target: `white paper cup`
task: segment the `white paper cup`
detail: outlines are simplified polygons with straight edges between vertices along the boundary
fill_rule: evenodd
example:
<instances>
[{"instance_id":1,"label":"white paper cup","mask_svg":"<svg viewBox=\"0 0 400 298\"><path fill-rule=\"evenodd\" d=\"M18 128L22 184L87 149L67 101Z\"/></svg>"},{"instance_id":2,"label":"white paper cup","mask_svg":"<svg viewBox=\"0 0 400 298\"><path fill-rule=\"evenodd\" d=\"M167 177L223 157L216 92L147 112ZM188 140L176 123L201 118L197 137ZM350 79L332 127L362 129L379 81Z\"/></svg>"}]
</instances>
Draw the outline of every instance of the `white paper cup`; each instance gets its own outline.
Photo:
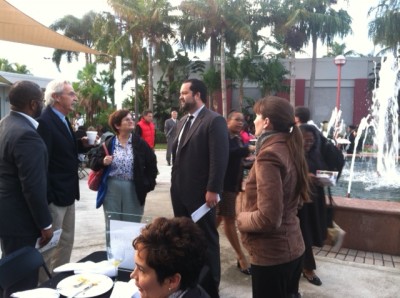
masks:
<instances>
[{"instance_id":1,"label":"white paper cup","mask_svg":"<svg viewBox=\"0 0 400 298\"><path fill-rule=\"evenodd\" d=\"M97 131L87 131L86 134L88 139L88 143L89 145L93 145L95 143L97 134Z\"/></svg>"}]
</instances>

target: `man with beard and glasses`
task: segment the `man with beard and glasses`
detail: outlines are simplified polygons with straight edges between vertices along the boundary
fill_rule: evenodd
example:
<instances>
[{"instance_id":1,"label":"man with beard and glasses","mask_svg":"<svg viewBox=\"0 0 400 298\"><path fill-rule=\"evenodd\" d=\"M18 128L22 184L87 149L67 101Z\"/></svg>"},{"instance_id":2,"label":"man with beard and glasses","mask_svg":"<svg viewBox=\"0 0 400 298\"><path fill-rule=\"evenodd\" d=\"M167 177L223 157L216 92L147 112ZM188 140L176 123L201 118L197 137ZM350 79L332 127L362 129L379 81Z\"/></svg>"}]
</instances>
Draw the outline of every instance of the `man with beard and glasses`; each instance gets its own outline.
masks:
<instances>
[{"instance_id":1,"label":"man with beard and glasses","mask_svg":"<svg viewBox=\"0 0 400 298\"><path fill-rule=\"evenodd\" d=\"M35 247L36 241L40 237L39 245L43 246L51 240L53 234L52 221L47 202L47 172L48 156L45 144L36 130L39 123L34 119L40 115L43 105L43 93L38 85L29 81L19 81L12 86L9 93L9 100L11 107L10 113L0 123L0 236L2 255L4 257L25 246ZM13 292L37 287L38 281L38 270L20 282L7 290L7 297Z\"/></svg>"},{"instance_id":2,"label":"man with beard and glasses","mask_svg":"<svg viewBox=\"0 0 400 298\"><path fill-rule=\"evenodd\" d=\"M222 116L206 108L207 89L204 83L197 79L190 79L183 82L180 91L180 98L181 108L188 113L177 125L177 136L172 149L173 161L171 184L171 194L173 210L176 217L184 216L190 218L192 213L205 203L211 210L196 222L204 232L207 240L208 247L206 257L206 263L209 267L212 278L211 286L201 284L211 297L218 297L218 288L220 280L220 260L219 237L216 225L216 214L215 207L218 202L218 196L222 192L225 172L227 166L229 154L228 133L226 122Z\"/></svg>"}]
</instances>

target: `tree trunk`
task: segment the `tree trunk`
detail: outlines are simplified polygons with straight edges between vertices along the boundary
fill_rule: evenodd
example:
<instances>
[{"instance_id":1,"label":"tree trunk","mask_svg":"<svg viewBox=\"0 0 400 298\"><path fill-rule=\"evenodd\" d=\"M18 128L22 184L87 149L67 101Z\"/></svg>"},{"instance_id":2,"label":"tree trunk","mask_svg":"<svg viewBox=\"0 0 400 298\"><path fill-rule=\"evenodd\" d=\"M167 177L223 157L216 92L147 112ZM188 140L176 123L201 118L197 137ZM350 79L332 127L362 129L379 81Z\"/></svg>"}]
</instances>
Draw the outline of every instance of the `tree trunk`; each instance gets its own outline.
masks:
<instances>
[{"instance_id":1,"label":"tree trunk","mask_svg":"<svg viewBox=\"0 0 400 298\"><path fill-rule=\"evenodd\" d=\"M221 88L222 108L222 113L224 118L226 119L227 117L227 96L226 87L225 68L225 37L224 32L222 32L221 37Z\"/></svg>"},{"instance_id":2,"label":"tree trunk","mask_svg":"<svg viewBox=\"0 0 400 298\"><path fill-rule=\"evenodd\" d=\"M312 114L313 114L314 100L314 90L316 71L316 60L317 44L317 40L318 40L317 36L312 36L312 63L310 79L309 97L308 100L308 106L310 109Z\"/></svg>"},{"instance_id":3,"label":"tree trunk","mask_svg":"<svg viewBox=\"0 0 400 298\"><path fill-rule=\"evenodd\" d=\"M149 110L153 111L153 76L152 57L152 45L151 41L149 41L148 50L148 92L149 106L148 104Z\"/></svg>"},{"instance_id":4,"label":"tree trunk","mask_svg":"<svg viewBox=\"0 0 400 298\"><path fill-rule=\"evenodd\" d=\"M215 64L215 56L217 49L217 40L215 35L213 33L210 38L210 68L213 68ZM214 105L213 98L213 93L212 95L210 91L209 93L209 109L213 110Z\"/></svg>"},{"instance_id":5,"label":"tree trunk","mask_svg":"<svg viewBox=\"0 0 400 298\"><path fill-rule=\"evenodd\" d=\"M244 91L244 80L242 79L240 79L239 84L239 101L240 111L243 112L243 107Z\"/></svg>"},{"instance_id":6,"label":"tree trunk","mask_svg":"<svg viewBox=\"0 0 400 298\"><path fill-rule=\"evenodd\" d=\"M292 51L290 61L290 103L294 108L295 106L296 83L295 68L295 53L296 52Z\"/></svg>"}]
</instances>

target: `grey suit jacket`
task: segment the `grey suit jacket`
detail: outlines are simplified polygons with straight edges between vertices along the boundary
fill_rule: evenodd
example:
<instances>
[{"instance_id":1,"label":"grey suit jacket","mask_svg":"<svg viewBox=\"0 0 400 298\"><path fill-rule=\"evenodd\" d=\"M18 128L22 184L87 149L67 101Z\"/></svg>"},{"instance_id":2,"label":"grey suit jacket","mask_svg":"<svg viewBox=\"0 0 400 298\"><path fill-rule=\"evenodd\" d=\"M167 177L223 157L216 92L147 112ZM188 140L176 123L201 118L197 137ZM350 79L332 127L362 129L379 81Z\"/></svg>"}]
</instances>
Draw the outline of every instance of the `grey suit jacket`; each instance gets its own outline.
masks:
<instances>
[{"instance_id":1,"label":"grey suit jacket","mask_svg":"<svg viewBox=\"0 0 400 298\"><path fill-rule=\"evenodd\" d=\"M0 232L0 236L5 237L40 236L40 230L50 225L52 221L48 208L46 192L47 184L47 177L46 177L48 158L46 147L42 139L28 119L18 113L11 111L0 123Z\"/></svg>"},{"instance_id":2,"label":"grey suit jacket","mask_svg":"<svg viewBox=\"0 0 400 298\"><path fill-rule=\"evenodd\" d=\"M177 125L177 136L175 139L173 147L173 161L171 187L171 192L172 200L179 200L183 203L190 213L205 203L205 193L209 191L218 193L222 193L224 177L229 155L228 133L226 121L222 116L204 107L199 114L193 123L178 155L176 154L176 150L178 142L178 137L188 116L183 117Z\"/></svg>"},{"instance_id":3,"label":"grey suit jacket","mask_svg":"<svg viewBox=\"0 0 400 298\"><path fill-rule=\"evenodd\" d=\"M174 140L176 135L176 126L178 122L178 120L176 120L176 122L171 118L170 118L165 121L164 130L164 132L168 141L170 140Z\"/></svg>"}]
</instances>

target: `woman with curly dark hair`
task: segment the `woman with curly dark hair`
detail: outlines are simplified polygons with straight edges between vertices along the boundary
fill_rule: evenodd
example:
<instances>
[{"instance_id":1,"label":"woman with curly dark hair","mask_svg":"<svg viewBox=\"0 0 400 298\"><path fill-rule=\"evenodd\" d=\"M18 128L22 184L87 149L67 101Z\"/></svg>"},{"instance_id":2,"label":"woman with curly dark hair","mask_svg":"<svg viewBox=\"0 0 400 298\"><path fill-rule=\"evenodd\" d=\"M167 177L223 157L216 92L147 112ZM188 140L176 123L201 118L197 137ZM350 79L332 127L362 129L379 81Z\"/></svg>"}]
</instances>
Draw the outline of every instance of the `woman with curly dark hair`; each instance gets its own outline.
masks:
<instances>
[{"instance_id":1,"label":"woman with curly dark hair","mask_svg":"<svg viewBox=\"0 0 400 298\"><path fill-rule=\"evenodd\" d=\"M135 250L135 262L136 266L131 275L140 291L141 297L152 298L174 297L189 298L204 298L209 296L198 284L199 276L205 262L206 240L202 231L191 219L184 217L178 217L170 219L161 217L156 219L142 230L140 235L133 242L133 246Z\"/></svg>"}]
</instances>

